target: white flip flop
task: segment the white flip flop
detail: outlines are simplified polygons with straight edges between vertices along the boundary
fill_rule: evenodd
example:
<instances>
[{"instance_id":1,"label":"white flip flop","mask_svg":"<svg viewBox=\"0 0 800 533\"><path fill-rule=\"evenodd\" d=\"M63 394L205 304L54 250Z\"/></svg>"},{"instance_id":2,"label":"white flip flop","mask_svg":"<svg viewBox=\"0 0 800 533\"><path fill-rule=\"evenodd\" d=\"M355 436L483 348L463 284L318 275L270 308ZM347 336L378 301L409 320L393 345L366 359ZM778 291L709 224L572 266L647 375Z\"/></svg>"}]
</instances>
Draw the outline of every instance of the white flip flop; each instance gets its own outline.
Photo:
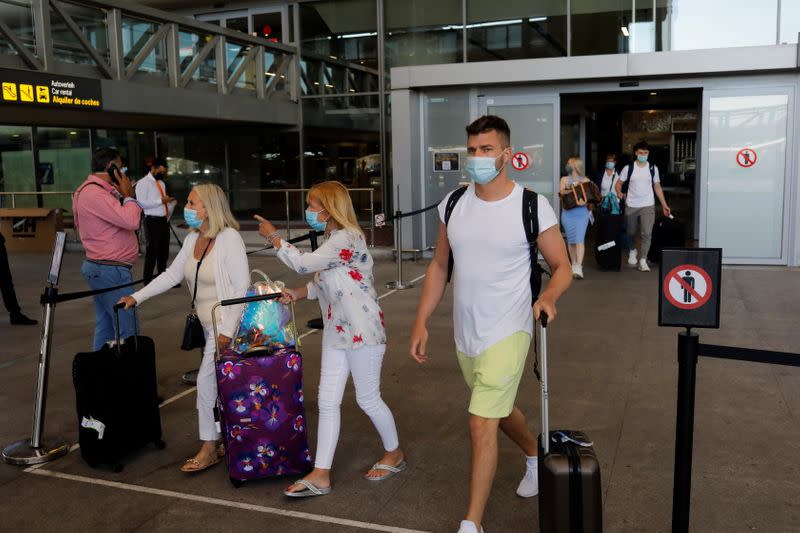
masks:
<instances>
[{"instance_id":1,"label":"white flip flop","mask_svg":"<svg viewBox=\"0 0 800 533\"><path fill-rule=\"evenodd\" d=\"M284 493L287 497L296 498L301 498L323 496L331 493L332 489L330 487L322 488L317 487L312 483L303 479L295 481L295 484L303 485L307 490L292 492L285 490Z\"/></svg>"},{"instance_id":2,"label":"white flip flop","mask_svg":"<svg viewBox=\"0 0 800 533\"><path fill-rule=\"evenodd\" d=\"M376 463L372 466L370 470L384 470L390 473L386 475L381 477L374 478L365 473L364 478L370 481L383 481L391 478L403 471L407 468L407 462L404 460L396 466L396 467L380 463Z\"/></svg>"}]
</instances>

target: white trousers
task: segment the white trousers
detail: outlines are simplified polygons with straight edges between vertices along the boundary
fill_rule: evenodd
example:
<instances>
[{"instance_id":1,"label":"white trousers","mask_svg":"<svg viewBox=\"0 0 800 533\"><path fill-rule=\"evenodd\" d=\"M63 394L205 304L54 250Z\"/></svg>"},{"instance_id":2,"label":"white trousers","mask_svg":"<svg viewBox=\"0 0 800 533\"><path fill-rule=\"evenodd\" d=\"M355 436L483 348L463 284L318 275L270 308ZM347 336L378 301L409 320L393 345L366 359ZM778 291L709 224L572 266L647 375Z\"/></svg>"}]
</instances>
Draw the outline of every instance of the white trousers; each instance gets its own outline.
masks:
<instances>
[{"instance_id":1,"label":"white trousers","mask_svg":"<svg viewBox=\"0 0 800 533\"><path fill-rule=\"evenodd\" d=\"M345 350L322 347L321 374L318 399L319 415L318 434L315 467L330 470L338 440L341 422L341 404L348 377L352 373L358 405L370 418L381 438L385 451L392 451L400 447L393 415L380 396L380 377L382 362L386 347L385 345L367 346L353 350Z\"/></svg>"},{"instance_id":2,"label":"white trousers","mask_svg":"<svg viewBox=\"0 0 800 533\"><path fill-rule=\"evenodd\" d=\"M203 441L216 441L221 437L221 433L217 431L214 416L214 409L217 399L217 386L214 361L216 340L214 336L213 328L204 328L205 338L205 345L202 358L197 377L197 398L196 405L198 412L199 439Z\"/></svg>"}]
</instances>

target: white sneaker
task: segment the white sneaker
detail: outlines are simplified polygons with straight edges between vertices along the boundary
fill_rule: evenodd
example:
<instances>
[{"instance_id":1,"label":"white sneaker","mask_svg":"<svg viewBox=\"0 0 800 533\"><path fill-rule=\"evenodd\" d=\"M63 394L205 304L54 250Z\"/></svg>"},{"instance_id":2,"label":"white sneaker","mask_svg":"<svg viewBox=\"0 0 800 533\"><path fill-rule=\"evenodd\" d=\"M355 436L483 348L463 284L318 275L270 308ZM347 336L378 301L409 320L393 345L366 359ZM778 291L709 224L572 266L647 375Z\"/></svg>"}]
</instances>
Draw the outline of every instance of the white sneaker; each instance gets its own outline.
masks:
<instances>
[{"instance_id":1,"label":"white sneaker","mask_svg":"<svg viewBox=\"0 0 800 533\"><path fill-rule=\"evenodd\" d=\"M628 260L628 265L632 266L636 266L637 262L637 252L635 249L631 250L630 249Z\"/></svg>"},{"instance_id":2,"label":"white sneaker","mask_svg":"<svg viewBox=\"0 0 800 533\"><path fill-rule=\"evenodd\" d=\"M574 276L578 279L583 279L584 275L582 265L578 264L579 265L575 265L575 271Z\"/></svg>"},{"instance_id":3,"label":"white sneaker","mask_svg":"<svg viewBox=\"0 0 800 533\"><path fill-rule=\"evenodd\" d=\"M578 278L577 267L579 265L573 264L571 265L572 273L572 277L576 279Z\"/></svg>"},{"instance_id":4,"label":"white sneaker","mask_svg":"<svg viewBox=\"0 0 800 533\"><path fill-rule=\"evenodd\" d=\"M478 529L475 523L471 521L467 520L462 520L460 524L460 529L459 527L458 533L478 533ZM480 533L484 533L482 526L480 529Z\"/></svg>"},{"instance_id":5,"label":"white sneaker","mask_svg":"<svg viewBox=\"0 0 800 533\"><path fill-rule=\"evenodd\" d=\"M524 476L517 489L516 494L521 497L528 498L538 495L538 462L536 467L526 467L526 471Z\"/></svg>"},{"instance_id":6,"label":"white sneaker","mask_svg":"<svg viewBox=\"0 0 800 533\"><path fill-rule=\"evenodd\" d=\"M642 258L639 262L638 269L639 271L644 272L649 272L650 270L648 263L646 258Z\"/></svg>"}]
</instances>

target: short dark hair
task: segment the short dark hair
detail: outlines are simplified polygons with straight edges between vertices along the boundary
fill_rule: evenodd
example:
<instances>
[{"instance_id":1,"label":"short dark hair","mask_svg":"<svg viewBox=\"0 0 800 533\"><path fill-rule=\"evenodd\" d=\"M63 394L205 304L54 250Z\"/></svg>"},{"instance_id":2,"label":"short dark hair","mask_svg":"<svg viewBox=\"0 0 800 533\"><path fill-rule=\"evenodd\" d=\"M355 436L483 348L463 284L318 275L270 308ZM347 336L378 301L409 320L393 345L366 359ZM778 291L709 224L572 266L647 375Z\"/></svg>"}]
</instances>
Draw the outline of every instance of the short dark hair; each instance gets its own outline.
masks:
<instances>
[{"instance_id":1,"label":"short dark hair","mask_svg":"<svg viewBox=\"0 0 800 533\"><path fill-rule=\"evenodd\" d=\"M501 144L505 147L510 146L510 129L506 121L501 117L493 115L484 115L474 121L466 127L466 132L468 136L472 136L494 130L500 135Z\"/></svg>"},{"instance_id":2,"label":"short dark hair","mask_svg":"<svg viewBox=\"0 0 800 533\"><path fill-rule=\"evenodd\" d=\"M635 153L636 151L641 149L650 151L650 147L648 143L643 140L638 142L633 146L633 152Z\"/></svg>"},{"instance_id":3,"label":"short dark hair","mask_svg":"<svg viewBox=\"0 0 800 533\"><path fill-rule=\"evenodd\" d=\"M617 154L613 152L608 152L606 155L606 160L611 159L617 160Z\"/></svg>"},{"instance_id":4,"label":"short dark hair","mask_svg":"<svg viewBox=\"0 0 800 533\"><path fill-rule=\"evenodd\" d=\"M149 165L150 168L157 168L161 166L167 168L167 163L165 159L163 158L153 158Z\"/></svg>"},{"instance_id":5,"label":"short dark hair","mask_svg":"<svg viewBox=\"0 0 800 533\"><path fill-rule=\"evenodd\" d=\"M96 149L93 153L91 162L92 172L105 172L110 163L115 160L120 158L120 153L115 147L102 147Z\"/></svg>"}]
</instances>

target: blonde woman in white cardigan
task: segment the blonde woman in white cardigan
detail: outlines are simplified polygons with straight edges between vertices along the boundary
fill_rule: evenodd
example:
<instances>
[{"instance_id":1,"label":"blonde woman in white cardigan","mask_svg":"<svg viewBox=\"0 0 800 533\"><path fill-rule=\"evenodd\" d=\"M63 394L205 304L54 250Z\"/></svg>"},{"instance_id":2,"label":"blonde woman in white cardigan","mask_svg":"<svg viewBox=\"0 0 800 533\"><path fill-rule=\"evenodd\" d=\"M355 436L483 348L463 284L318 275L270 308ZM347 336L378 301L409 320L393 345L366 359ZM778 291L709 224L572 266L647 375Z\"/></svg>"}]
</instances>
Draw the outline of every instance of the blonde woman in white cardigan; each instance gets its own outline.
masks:
<instances>
[{"instance_id":1,"label":"blonde woman in white cardigan","mask_svg":"<svg viewBox=\"0 0 800 533\"><path fill-rule=\"evenodd\" d=\"M218 317L219 335L215 340L210 310L217 301L245 296L249 283L249 267L244 243L238 231L239 225L232 216L227 198L221 188L213 184L199 184L190 191L184 213L184 219L192 230L172 264L162 273L141 290L119 300L128 308L143 304L148 299L165 292L185 279L189 284L190 293L194 291L195 279L197 274L197 296L195 304L206 338L202 361L197 378L197 402L199 435L202 445L196 455L185 462L181 469L185 472L198 472L218 463L221 453L216 444L222 435L216 429L213 411L217 396L217 388L214 363L215 345L226 348L235 334L242 305L225 307Z\"/></svg>"}]
</instances>

